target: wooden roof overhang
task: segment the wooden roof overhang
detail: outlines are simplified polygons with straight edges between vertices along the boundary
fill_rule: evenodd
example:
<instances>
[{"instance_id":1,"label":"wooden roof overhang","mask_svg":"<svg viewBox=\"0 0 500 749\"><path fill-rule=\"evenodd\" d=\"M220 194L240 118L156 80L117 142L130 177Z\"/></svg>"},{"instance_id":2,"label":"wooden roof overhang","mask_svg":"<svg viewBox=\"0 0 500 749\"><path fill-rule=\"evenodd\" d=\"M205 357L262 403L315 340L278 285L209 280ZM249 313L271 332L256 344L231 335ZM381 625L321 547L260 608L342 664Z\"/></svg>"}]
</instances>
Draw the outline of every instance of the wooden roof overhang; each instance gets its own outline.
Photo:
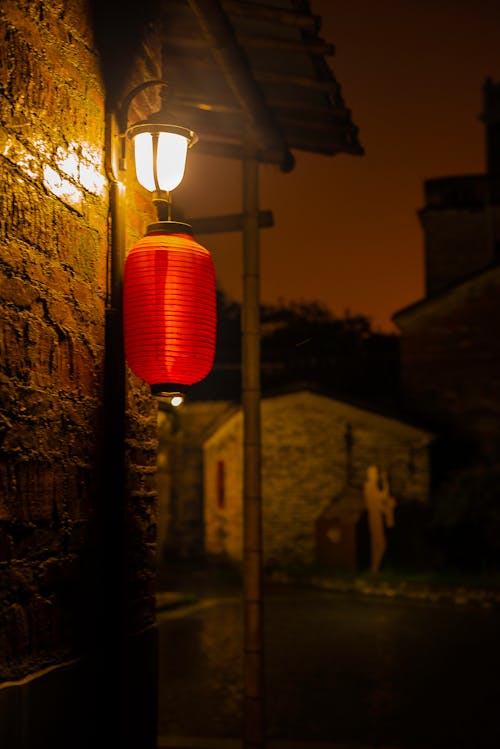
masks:
<instances>
[{"instance_id":1,"label":"wooden roof overhang","mask_svg":"<svg viewBox=\"0 0 500 749\"><path fill-rule=\"evenodd\" d=\"M260 162L277 163L285 172L293 168L294 158L291 152L296 149L327 155L342 153L361 155L363 151L358 139L358 131L344 102L340 87L325 59L334 53L334 47L319 37L320 18L312 14L308 0L169 0L162 5L163 76L169 83L168 108L176 122L188 124L201 138L196 150L213 155L242 159L249 137L254 142Z\"/></svg>"}]
</instances>

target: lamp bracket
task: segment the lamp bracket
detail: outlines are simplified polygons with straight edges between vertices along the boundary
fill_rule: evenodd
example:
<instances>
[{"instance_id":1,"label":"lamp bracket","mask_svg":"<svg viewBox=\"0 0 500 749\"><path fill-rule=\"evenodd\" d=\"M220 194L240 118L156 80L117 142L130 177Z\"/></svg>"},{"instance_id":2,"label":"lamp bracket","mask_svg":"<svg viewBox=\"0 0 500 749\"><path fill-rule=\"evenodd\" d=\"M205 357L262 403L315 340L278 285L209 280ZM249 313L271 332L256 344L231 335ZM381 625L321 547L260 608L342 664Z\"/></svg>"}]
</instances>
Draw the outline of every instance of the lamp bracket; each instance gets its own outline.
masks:
<instances>
[{"instance_id":1,"label":"lamp bracket","mask_svg":"<svg viewBox=\"0 0 500 749\"><path fill-rule=\"evenodd\" d=\"M155 86L159 86L168 87L168 83L161 79L153 79L144 82L136 86L127 94L122 103L118 108L116 116L121 144L119 166L120 170L126 171L126 137L128 125L129 111L133 100L146 89Z\"/></svg>"},{"instance_id":2,"label":"lamp bracket","mask_svg":"<svg viewBox=\"0 0 500 749\"><path fill-rule=\"evenodd\" d=\"M169 192L157 189L153 192L152 201L156 208L159 221L171 221L171 211L172 205L171 196Z\"/></svg>"},{"instance_id":3,"label":"lamp bracket","mask_svg":"<svg viewBox=\"0 0 500 749\"><path fill-rule=\"evenodd\" d=\"M168 220L162 220L148 225L147 229L146 236L159 233L164 234L187 234L192 236L193 233L191 225L183 222Z\"/></svg>"},{"instance_id":4,"label":"lamp bracket","mask_svg":"<svg viewBox=\"0 0 500 749\"><path fill-rule=\"evenodd\" d=\"M166 90L168 86L167 81L160 79L152 79L136 86L127 94L117 112L116 116L121 144L119 167L122 171L126 171L126 136L132 137L144 131L155 133L166 132L181 135L186 138L189 148L197 142L198 138L194 131L178 125L166 124ZM134 99L146 89L154 86L162 86L164 90L161 95L162 105L159 111L146 120L137 122L129 127L128 123L130 107Z\"/></svg>"},{"instance_id":5,"label":"lamp bracket","mask_svg":"<svg viewBox=\"0 0 500 749\"><path fill-rule=\"evenodd\" d=\"M130 107L133 100L146 89L153 86L161 86L168 87L168 83L161 79L151 79L153 80L143 82L135 87L127 94L117 112L117 119L120 135L125 136L127 130L129 113Z\"/></svg>"}]
</instances>

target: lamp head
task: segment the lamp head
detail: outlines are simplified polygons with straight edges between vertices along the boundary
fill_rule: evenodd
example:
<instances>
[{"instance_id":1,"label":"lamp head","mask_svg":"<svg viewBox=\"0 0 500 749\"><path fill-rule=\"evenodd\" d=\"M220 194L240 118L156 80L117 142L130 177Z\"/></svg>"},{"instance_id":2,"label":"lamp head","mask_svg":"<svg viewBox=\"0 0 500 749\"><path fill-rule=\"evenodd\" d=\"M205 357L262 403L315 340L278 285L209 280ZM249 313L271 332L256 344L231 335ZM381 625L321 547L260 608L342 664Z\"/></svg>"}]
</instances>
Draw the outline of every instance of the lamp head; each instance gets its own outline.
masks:
<instances>
[{"instance_id":1,"label":"lamp head","mask_svg":"<svg viewBox=\"0 0 500 749\"><path fill-rule=\"evenodd\" d=\"M177 187L182 180L184 173L188 148L197 141L197 137L193 131L181 126L156 122L153 116L147 121L133 125L127 131L127 135L133 140L134 148L135 165L137 180L144 188L153 193L169 193Z\"/></svg>"},{"instance_id":2,"label":"lamp head","mask_svg":"<svg viewBox=\"0 0 500 749\"><path fill-rule=\"evenodd\" d=\"M193 130L179 125L169 124L170 118L167 105L167 82L160 80L152 80L140 84L131 91L125 99L118 113L121 134L133 140L134 146L135 167L137 179L142 186L153 194L153 201L157 207L159 219L170 218L170 192L176 188L182 180L185 169L187 150L199 140ZM134 98L145 89L157 85L162 86L161 98L162 102L160 110L147 119L127 127L130 105ZM125 137L123 137L121 167L125 170Z\"/></svg>"}]
</instances>

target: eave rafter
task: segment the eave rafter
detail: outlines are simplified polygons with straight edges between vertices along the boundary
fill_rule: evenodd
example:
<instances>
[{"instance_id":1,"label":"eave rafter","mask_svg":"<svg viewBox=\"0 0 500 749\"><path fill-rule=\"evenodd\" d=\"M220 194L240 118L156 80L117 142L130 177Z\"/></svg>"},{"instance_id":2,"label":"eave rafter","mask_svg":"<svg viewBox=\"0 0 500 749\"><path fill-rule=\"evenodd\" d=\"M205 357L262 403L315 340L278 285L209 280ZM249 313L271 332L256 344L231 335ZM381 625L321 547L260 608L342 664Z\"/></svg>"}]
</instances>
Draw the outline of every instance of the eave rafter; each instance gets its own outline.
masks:
<instances>
[{"instance_id":1,"label":"eave rafter","mask_svg":"<svg viewBox=\"0 0 500 749\"><path fill-rule=\"evenodd\" d=\"M335 55L335 46L320 38L313 39L306 41L284 38L277 36L252 35L245 33L237 33L238 42L246 48L279 50L281 52L297 53L306 52L311 55L330 56ZM165 35L164 40L171 50L179 49L200 50L209 51L209 45L204 37L196 35L183 34L185 35Z\"/></svg>"},{"instance_id":2,"label":"eave rafter","mask_svg":"<svg viewBox=\"0 0 500 749\"><path fill-rule=\"evenodd\" d=\"M253 68L252 75L255 80L263 83L282 84L288 86L302 87L334 94L338 92L338 84L334 79L328 80L317 80L310 77L286 73L279 73L272 71ZM186 49L170 49L171 60L180 64L188 63L194 67L199 67L214 71L219 69L217 62L210 57L210 49L206 47L204 56L194 56L191 52Z\"/></svg>"},{"instance_id":3,"label":"eave rafter","mask_svg":"<svg viewBox=\"0 0 500 749\"><path fill-rule=\"evenodd\" d=\"M321 25L321 17L293 10L283 9L272 6L268 6L253 2L241 0L222 0L222 5L225 11L230 15L243 17L255 20L267 22L278 25L282 25L294 27L314 32L319 32Z\"/></svg>"},{"instance_id":4,"label":"eave rafter","mask_svg":"<svg viewBox=\"0 0 500 749\"><path fill-rule=\"evenodd\" d=\"M288 147L286 140L274 121L261 90L252 75L245 54L239 45L230 22L218 3L211 2L211 0L189 0L189 4L195 15L202 31L210 45L212 54L223 73L225 79L245 113L249 127L253 132L245 136L254 139L258 147L281 153L280 163L283 170L288 171L293 168L294 159Z\"/></svg>"},{"instance_id":5,"label":"eave rafter","mask_svg":"<svg viewBox=\"0 0 500 749\"><path fill-rule=\"evenodd\" d=\"M169 103L173 113L198 131L205 145L197 150L239 158L244 151L244 144L251 133L261 160L280 164L285 171L294 166L290 148L328 154L343 153L363 154L349 110L345 107L340 87L325 59L334 53L334 46L319 37L320 18L311 14L308 1L290 3L288 8L247 0L171 0L165 5L163 41L167 75L171 85Z\"/></svg>"}]
</instances>

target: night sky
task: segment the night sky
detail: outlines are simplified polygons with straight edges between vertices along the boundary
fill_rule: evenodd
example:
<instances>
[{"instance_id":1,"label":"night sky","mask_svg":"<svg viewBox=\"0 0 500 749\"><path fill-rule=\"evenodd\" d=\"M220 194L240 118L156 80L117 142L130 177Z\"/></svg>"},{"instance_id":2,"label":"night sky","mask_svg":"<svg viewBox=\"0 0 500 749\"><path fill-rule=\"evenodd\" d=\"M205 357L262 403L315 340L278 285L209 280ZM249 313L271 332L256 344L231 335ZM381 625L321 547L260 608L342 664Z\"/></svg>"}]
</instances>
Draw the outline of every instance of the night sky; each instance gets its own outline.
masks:
<instances>
[{"instance_id":1,"label":"night sky","mask_svg":"<svg viewBox=\"0 0 500 749\"><path fill-rule=\"evenodd\" d=\"M478 117L482 110L482 86L487 75L500 81L500 2L491 0L312 0L312 10L323 17L321 36L336 46L336 55L328 59L358 128L365 155L328 157L295 151L296 167L290 174L282 174L276 166L261 166L261 208L273 210L276 227L261 231L262 268L261 295L264 302L298 299L323 301L338 316L347 311L368 315L375 329L392 330L391 314L423 296L423 238L416 212L423 204L423 180L434 177L484 172L485 160L483 126ZM216 215L241 211L240 165L236 162L197 155L194 148L190 155L184 183L174 196L189 216ZM233 299L241 299L241 237L237 234L203 236L199 238L213 253L219 284Z\"/></svg>"}]
</instances>

